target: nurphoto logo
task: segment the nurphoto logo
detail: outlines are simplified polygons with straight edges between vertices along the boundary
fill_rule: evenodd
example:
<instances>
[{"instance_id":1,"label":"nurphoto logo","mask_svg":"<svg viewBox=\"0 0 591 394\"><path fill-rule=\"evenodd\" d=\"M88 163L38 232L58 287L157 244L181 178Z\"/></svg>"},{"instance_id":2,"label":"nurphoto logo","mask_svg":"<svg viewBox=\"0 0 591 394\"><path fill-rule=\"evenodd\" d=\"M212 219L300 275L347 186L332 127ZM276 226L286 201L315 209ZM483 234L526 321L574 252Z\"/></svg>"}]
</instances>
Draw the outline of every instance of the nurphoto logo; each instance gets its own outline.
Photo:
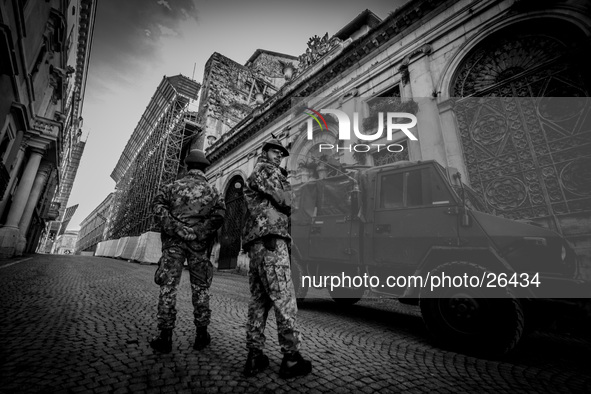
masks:
<instances>
[{"instance_id":1,"label":"nurphoto logo","mask_svg":"<svg viewBox=\"0 0 591 394\"><path fill-rule=\"evenodd\" d=\"M348 114L341 110L333 109L321 109L317 111L310 108L305 108L310 112L303 112L310 117L307 121L307 140L313 140L314 121L317 123L321 131L328 130L328 126L326 121L322 114L330 114L336 116L338 123L338 139L342 141L351 141L351 125L355 137L360 141L365 141L369 142L378 140L382 138L384 134L384 122L385 126L386 138L388 142L393 141L393 133L400 130L412 141L418 141L417 137L409 130L417 124L417 120L416 116L410 113L402 112L377 112L378 121L377 130L372 133L368 130L361 132L359 126L359 113L354 111L352 124ZM395 153L400 152L404 149L403 145L396 143L365 143L361 142L353 143L349 142L349 145L338 146L341 144L319 143L319 152L330 150L356 152L368 152L374 148L379 152L385 150Z\"/></svg>"}]
</instances>

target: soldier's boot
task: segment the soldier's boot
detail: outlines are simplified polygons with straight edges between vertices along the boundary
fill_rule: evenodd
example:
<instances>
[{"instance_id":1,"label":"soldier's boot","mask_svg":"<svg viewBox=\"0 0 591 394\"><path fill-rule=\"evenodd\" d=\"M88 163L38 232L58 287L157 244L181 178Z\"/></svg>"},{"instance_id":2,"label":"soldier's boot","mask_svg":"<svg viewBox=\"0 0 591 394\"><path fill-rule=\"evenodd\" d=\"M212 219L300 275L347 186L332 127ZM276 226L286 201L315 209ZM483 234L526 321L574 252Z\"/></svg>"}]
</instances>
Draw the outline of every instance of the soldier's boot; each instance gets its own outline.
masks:
<instances>
[{"instance_id":1,"label":"soldier's boot","mask_svg":"<svg viewBox=\"0 0 591 394\"><path fill-rule=\"evenodd\" d=\"M150 342L150 346L155 350L161 353L170 353L172 349L172 329L161 329L159 336L153 338Z\"/></svg>"},{"instance_id":2,"label":"soldier's boot","mask_svg":"<svg viewBox=\"0 0 591 394\"><path fill-rule=\"evenodd\" d=\"M285 353L280 368L279 375L281 378L286 379L309 374L312 370L312 365L311 361L304 359L299 352L296 352L291 354Z\"/></svg>"},{"instance_id":3,"label":"soldier's boot","mask_svg":"<svg viewBox=\"0 0 591 394\"><path fill-rule=\"evenodd\" d=\"M269 365L269 359L261 350L255 349L251 349L248 354L246 363L244 367L243 374L248 377L253 376L266 369Z\"/></svg>"},{"instance_id":4,"label":"soldier's boot","mask_svg":"<svg viewBox=\"0 0 591 394\"><path fill-rule=\"evenodd\" d=\"M210 335L207 331L207 326L203 327L197 327L197 331L193 348L199 351L203 349L208 346L211 341L211 339Z\"/></svg>"}]
</instances>

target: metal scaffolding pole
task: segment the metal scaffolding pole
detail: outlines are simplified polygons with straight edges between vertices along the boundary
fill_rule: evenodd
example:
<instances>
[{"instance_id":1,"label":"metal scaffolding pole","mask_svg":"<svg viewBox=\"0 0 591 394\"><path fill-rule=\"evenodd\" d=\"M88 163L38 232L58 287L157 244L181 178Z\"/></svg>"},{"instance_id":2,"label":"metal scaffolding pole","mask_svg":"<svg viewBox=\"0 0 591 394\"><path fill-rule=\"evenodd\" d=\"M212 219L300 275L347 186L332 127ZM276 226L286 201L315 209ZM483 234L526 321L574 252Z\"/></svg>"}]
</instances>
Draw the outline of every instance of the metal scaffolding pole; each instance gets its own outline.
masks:
<instances>
[{"instance_id":1,"label":"metal scaffolding pole","mask_svg":"<svg viewBox=\"0 0 591 394\"><path fill-rule=\"evenodd\" d=\"M152 201L160 186L172 182L177 178L181 164L181 156L188 146L183 145L200 130L186 126L185 117L190 114L189 105L192 100L196 100L200 85L196 82L180 75L173 77L164 77L136 128L111 176L117 183L108 239L115 239L127 236L136 236L154 229L155 224L151 206Z\"/></svg>"}]
</instances>

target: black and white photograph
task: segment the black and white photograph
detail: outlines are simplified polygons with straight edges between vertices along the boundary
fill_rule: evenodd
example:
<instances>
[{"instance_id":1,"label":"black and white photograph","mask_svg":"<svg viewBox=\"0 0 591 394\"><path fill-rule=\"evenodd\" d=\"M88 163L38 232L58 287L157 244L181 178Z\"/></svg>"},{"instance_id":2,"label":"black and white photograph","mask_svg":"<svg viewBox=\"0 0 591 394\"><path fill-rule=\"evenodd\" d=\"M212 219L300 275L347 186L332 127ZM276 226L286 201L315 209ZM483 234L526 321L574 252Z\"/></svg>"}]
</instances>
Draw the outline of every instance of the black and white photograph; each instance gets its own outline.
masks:
<instances>
[{"instance_id":1,"label":"black and white photograph","mask_svg":"<svg viewBox=\"0 0 591 394\"><path fill-rule=\"evenodd\" d=\"M591 3L586 0L390 0L345 1L135 0L0 0L0 393L591 393L591 72Z\"/></svg>"}]
</instances>

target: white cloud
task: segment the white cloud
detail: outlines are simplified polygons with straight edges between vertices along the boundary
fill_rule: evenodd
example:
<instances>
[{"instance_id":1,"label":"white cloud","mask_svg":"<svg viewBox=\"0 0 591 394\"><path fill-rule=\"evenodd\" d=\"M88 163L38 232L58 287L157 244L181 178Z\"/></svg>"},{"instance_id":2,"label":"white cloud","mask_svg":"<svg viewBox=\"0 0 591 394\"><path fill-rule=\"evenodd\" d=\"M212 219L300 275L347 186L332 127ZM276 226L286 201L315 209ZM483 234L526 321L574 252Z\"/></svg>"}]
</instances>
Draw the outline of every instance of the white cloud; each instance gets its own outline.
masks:
<instances>
[{"instance_id":1,"label":"white cloud","mask_svg":"<svg viewBox=\"0 0 591 394\"><path fill-rule=\"evenodd\" d=\"M164 0L160 0L156 2L158 3L156 4L161 5L167 8L172 11L172 9L169 4L168 1Z\"/></svg>"},{"instance_id":2,"label":"white cloud","mask_svg":"<svg viewBox=\"0 0 591 394\"><path fill-rule=\"evenodd\" d=\"M158 28L160 29L161 35L166 36L179 36L179 33L173 29L167 27L160 24L157 24Z\"/></svg>"}]
</instances>

